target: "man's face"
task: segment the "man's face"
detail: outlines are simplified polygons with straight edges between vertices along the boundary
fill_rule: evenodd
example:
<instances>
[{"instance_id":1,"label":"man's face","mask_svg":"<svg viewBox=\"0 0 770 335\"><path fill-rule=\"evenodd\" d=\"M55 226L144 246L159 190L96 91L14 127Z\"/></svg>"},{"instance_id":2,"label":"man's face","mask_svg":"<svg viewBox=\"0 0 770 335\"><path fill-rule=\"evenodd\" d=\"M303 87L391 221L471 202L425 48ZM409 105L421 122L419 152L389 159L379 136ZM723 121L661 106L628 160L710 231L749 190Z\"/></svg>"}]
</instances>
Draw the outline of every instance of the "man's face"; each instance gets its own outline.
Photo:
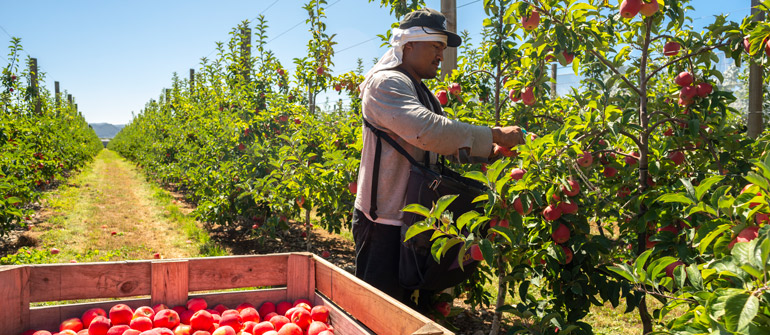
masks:
<instances>
[{"instance_id":1,"label":"man's face","mask_svg":"<svg viewBox=\"0 0 770 335\"><path fill-rule=\"evenodd\" d=\"M431 79L436 77L438 68L443 59L443 51L447 48L443 42L433 41L422 41L418 42L409 42L404 46L403 63L408 66L422 79Z\"/></svg>"}]
</instances>

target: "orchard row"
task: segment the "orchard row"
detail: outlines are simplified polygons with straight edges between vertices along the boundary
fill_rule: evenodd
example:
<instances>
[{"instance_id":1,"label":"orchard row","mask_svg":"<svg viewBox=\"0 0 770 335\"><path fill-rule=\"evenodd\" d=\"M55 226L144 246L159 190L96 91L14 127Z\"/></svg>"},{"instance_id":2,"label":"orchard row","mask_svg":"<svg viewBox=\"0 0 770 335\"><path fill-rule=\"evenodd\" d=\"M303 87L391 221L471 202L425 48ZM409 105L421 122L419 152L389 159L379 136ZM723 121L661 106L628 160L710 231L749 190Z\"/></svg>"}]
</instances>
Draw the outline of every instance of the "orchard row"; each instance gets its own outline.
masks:
<instances>
[{"instance_id":1,"label":"orchard row","mask_svg":"<svg viewBox=\"0 0 770 335\"><path fill-rule=\"evenodd\" d=\"M72 104L61 101L43 88L41 79L36 86L31 78L42 79L40 75L31 73L27 70L20 70L21 63L19 57L21 47L19 39L13 39L8 57L11 61L3 70L0 79L0 236L7 234L10 230L25 226L31 216L30 204L38 200L44 190L52 186L70 171L81 167L92 159L102 148L102 143L83 117Z\"/></svg>"},{"instance_id":2,"label":"orchard row","mask_svg":"<svg viewBox=\"0 0 770 335\"><path fill-rule=\"evenodd\" d=\"M592 326L582 321L592 305L626 303L628 312L637 310L646 333L656 328L685 334L725 329L730 332L769 331L763 319L770 316L770 299L765 292L770 239L765 224L769 211L766 196L770 190L770 162L766 162L767 137L748 139L742 132L742 113L731 106L737 99L718 68L718 51L738 66L745 62L768 63L768 56L761 52L770 27L747 19L737 23L719 17L701 33L687 25L689 1L623 1L620 6L600 0L582 2L485 0L484 39L476 46L467 37L459 50L458 69L445 78L428 82L451 118L482 125L520 125L530 132L527 144L514 148L497 148L498 158L488 165L455 166L490 188L479 200L478 212L449 220L440 213L450 199L439 201L434 209L411 207L427 219L413 229L433 231L436 258L456 244L483 263L479 272L458 290L470 304L496 307L495 330L502 325L501 313L512 313L531 322L508 327L531 333L568 329L577 334L593 333ZM172 88L157 101L152 101L112 142L110 146L138 164L159 181L185 191L203 221L268 238L284 229L290 216L309 224L312 210L325 228L335 232L349 224L361 145L361 119L356 87L364 70L334 76L328 71L333 59L333 36L326 35L322 0L306 4L313 36L303 57L294 59L295 69L289 71L266 50L265 18L261 16L255 27L257 55L245 54L239 44L248 42L236 27L231 41L220 48L220 58L204 61L192 80L173 79ZM552 92L547 69L557 60L581 77L581 87L561 97ZM318 92L334 89L350 96L352 106L323 112L314 104ZM650 312L646 306L648 296L662 301L664 308ZM495 276L499 284L497 296L483 289ZM685 314L665 318L676 305L686 308ZM397 16L411 9L393 5ZM505 304L512 295L517 304Z\"/></svg>"}]
</instances>

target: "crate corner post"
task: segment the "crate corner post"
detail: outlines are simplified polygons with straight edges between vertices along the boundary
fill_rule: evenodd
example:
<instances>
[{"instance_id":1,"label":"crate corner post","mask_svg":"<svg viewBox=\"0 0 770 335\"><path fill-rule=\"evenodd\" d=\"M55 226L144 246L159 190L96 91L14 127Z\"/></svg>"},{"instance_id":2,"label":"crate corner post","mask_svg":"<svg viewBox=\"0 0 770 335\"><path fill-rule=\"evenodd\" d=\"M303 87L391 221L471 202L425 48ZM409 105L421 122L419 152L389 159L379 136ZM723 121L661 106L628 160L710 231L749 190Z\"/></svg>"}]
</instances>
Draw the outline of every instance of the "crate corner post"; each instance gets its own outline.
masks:
<instances>
[{"instance_id":1,"label":"crate corner post","mask_svg":"<svg viewBox=\"0 0 770 335\"><path fill-rule=\"evenodd\" d=\"M151 304L165 303L168 306L185 305L188 299L189 277L189 264L187 260L181 259L154 261L151 264L151 280L152 284L151 289Z\"/></svg>"},{"instance_id":2,"label":"crate corner post","mask_svg":"<svg viewBox=\"0 0 770 335\"><path fill-rule=\"evenodd\" d=\"M18 334L28 329L30 322L30 314L29 267L23 266L2 266L0 269L0 333L5 334Z\"/></svg>"}]
</instances>

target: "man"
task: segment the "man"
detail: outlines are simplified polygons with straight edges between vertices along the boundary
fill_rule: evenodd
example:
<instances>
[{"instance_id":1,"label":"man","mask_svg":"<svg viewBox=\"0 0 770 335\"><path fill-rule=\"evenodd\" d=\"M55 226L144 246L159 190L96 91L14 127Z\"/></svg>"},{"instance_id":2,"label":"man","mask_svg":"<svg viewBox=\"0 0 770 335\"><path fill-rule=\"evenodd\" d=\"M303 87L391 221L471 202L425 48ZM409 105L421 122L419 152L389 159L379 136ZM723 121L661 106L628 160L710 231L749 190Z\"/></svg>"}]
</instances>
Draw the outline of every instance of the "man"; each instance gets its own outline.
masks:
<instances>
[{"instance_id":1,"label":"man","mask_svg":"<svg viewBox=\"0 0 770 335\"><path fill-rule=\"evenodd\" d=\"M521 128L514 126L489 128L448 119L436 102L429 109L420 102L418 94L435 99L420 81L435 78L446 47L458 47L461 43L461 37L445 29L445 18L440 12L425 8L407 14L393 33L390 42L392 46L366 75L364 81L360 86L363 118L374 127L385 132L418 161L422 161L427 150L431 163L435 163L438 154L462 163L487 162L492 155L494 144L508 148L525 142ZM401 209L405 207L405 194L411 163L388 143L381 144L379 164L375 166L375 158L377 137L373 131L363 126L363 145L353 219L353 230L356 254L356 276L404 303L416 307L411 301L412 292L401 287L398 280L400 240L400 228L403 224ZM378 167L376 194L372 195L373 174Z\"/></svg>"}]
</instances>

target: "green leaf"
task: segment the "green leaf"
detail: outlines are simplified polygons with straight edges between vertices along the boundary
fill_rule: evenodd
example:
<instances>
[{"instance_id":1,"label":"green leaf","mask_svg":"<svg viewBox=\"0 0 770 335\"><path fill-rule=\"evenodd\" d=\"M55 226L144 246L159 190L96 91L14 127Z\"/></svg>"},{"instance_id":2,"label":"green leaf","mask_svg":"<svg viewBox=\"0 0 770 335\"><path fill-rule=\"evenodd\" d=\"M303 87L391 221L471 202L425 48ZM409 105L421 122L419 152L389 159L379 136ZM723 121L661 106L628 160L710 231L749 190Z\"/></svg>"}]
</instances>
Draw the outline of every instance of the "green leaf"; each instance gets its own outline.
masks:
<instances>
[{"instance_id":1,"label":"green leaf","mask_svg":"<svg viewBox=\"0 0 770 335\"><path fill-rule=\"evenodd\" d=\"M421 215L425 217L431 216L430 215L430 210L427 208L419 204L409 204L402 209L402 211L407 212L409 212Z\"/></svg>"},{"instance_id":2,"label":"green leaf","mask_svg":"<svg viewBox=\"0 0 770 335\"><path fill-rule=\"evenodd\" d=\"M673 202L678 203L682 203L688 205L694 205L695 203L683 193L668 193L670 194L665 194L659 197L654 201L658 202L671 203Z\"/></svg>"},{"instance_id":3,"label":"green leaf","mask_svg":"<svg viewBox=\"0 0 770 335\"><path fill-rule=\"evenodd\" d=\"M697 201L697 199L695 195L695 191L689 179L684 178L680 178L680 180L685 187L685 188L690 199Z\"/></svg>"},{"instance_id":4,"label":"green leaf","mask_svg":"<svg viewBox=\"0 0 770 335\"><path fill-rule=\"evenodd\" d=\"M695 245L698 249L701 254L705 253L705 252L713 240L719 236L724 232L729 229L730 229L730 225L724 224L726 225L719 225L716 229L711 231L702 239Z\"/></svg>"},{"instance_id":5,"label":"green leaf","mask_svg":"<svg viewBox=\"0 0 770 335\"><path fill-rule=\"evenodd\" d=\"M431 213L434 217L439 218L441 217L441 213L443 213L446 209L458 196L459 195L445 195L438 199L438 200L433 209Z\"/></svg>"},{"instance_id":6,"label":"green leaf","mask_svg":"<svg viewBox=\"0 0 770 335\"><path fill-rule=\"evenodd\" d=\"M725 302L724 319L726 328L731 331L738 332L746 328L756 315L759 308L759 300L754 296L747 293L741 293L729 297Z\"/></svg>"},{"instance_id":7,"label":"green leaf","mask_svg":"<svg viewBox=\"0 0 770 335\"><path fill-rule=\"evenodd\" d=\"M457 228L461 230L472 220L480 216L479 212L474 211L470 211L463 214L456 220Z\"/></svg>"},{"instance_id":8,"label":"green leaf","mask_svg":"<svg viewBox=\"0 0 770 335\"><path fill-rule=\"evenodd\" d=\"M640 254L634 262L634 272L637 276L645 274L644 269L645 263L646 265L647 260L652 253L652 249L649 249ZM641 279L644 280L644 278Z\"/></svg>"},{"instance_id":9,"label":"green leaf","mask_svg":"<svg viewBox=\"0 0 770 335\"><path fill-rule=\"evenodd\" d=\"M489 181L486 177L486 175L479 171L471 171L464 174L463 175L464 177L481 182L485 185L489 185Z\"/></svg>"},{"instance_id":10,"label":"green leaf","mask_svg":"<svg viewBox=\"0 0 770 335\"><path fill-rule=\"evenodd\" d=\"M693 263L686 268L687 276L687 278L693 286L694 287L699 290L703 290L703 279L699 270L698 269L697 264Z\"/></svg>"},{"instance_id":11,"label":"green leaf","mask_svg":"<svg viewBox=\"0 0 770 335\"><path fill-rule=\"evenodd\" d=\"M494 251L493 247L490 241L486 239L483 239L479 241L479 246L483 256L484 256L485 261L489 264L493 264Z\"/></svg>"},{"instance_id":12,"label":"green leaf","mask_svg":"<svg viewBox=\"0 0 770 335\"><path fill-rule=\"evenodd\" d=\"M441 256L443 257L449 249L453 247L453 246L463 242L463 240L459 238L451 238L444 244L441 250Z\"/></svg>"},{"instance_id":13,"label":"green leaf","mask_svg":"<svg viewBox=\"0 0 770 335\"><path fill-rule=\"evenodd\" d=\"M696 200L700 201L704 194L716 183L720 182L724 177L724 176L719 175L717 176L713 176L702 180L698 186L695 191L696 193Z\"/></svg>"},{"instance_id":14,"label":"green leaf","mask_svg":"<svg viewBox=\"0 0 770 335\"><path fill-rule=\"evenodd\" d=\"M408 229L405 235L405 237L404 241L407 241L416 235L423 232L434 229L431 225L426 224L425 221L421 221L414 224L410 227Z\"/></svg>"},{"instance_id":15,"label":"green leaf","mask_svg":"<svg viewBox=\"0 0 770 335\"><path fill-rule=\"evenodd\" d=\"M745 179L749 182L760 187L762 189L766 190L770 189L767 179L766 179L759 175L754 172L750 172L743 178Z\"/></svg>"},{"instance_id":16,"label":"green leaf","mask_svg":"<svg viewBox=\"0 0 770 335\"><path fill-rule=\"evenodd\" d=\"M620 266L608 266L608 269L620 275L632 283L638 283L638 278L633 274L631 269L629 265L621 262Z\"/></svg>"}]
</instances>

